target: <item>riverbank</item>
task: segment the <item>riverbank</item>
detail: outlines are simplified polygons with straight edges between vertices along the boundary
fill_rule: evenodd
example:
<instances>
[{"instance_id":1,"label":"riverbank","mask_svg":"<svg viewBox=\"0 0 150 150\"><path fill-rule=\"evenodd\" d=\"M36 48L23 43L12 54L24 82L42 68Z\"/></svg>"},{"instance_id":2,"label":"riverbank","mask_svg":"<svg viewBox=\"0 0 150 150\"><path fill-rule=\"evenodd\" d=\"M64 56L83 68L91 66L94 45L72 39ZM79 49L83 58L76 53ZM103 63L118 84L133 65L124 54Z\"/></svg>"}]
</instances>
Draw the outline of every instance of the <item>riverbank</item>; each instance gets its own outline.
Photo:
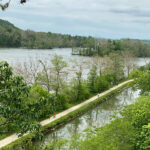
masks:
<instances>
[{"instance_id":1,"label":"riverbank","mask_svg":"<svg viewBox=\"0 0 150 150\"><path fill-rule=\"evenodd\" d=\"M80 115L90 108L93 107L99 103L100 103L105 100L109 97L116 93L133 81L134 80L130 80L122 83L104 92L93 97L86 101L71 108L56 115L56 118L47 119L41 122L42 128L43 133L45 133L51 130L56 130L54 129L62 125L76 117ZM21 138L18 138L18 136L14 134L0 141L0 148L2 148L2 150L16 150L20 148L21 146L21 145L25 147L34 140L35 140L35 134L33 133L31 134L29 134Z\"/></svg>"}]
</instances>

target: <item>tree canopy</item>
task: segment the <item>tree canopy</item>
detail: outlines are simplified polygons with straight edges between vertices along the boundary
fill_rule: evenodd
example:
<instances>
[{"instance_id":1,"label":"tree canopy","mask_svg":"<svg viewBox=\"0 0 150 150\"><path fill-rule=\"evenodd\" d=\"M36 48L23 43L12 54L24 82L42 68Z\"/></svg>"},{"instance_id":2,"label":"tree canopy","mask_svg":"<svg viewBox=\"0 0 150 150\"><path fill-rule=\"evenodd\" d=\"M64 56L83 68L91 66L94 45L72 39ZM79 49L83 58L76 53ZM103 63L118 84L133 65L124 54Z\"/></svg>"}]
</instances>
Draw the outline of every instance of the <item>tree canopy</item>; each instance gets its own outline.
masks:
<instances>
[{"instance_id":1,"label":"tree canopy","mask_svg":"<svg viewBox=\"0 0 150 150\"><path fill-rule=\"evenodd\" d=\"M39 108L38 105L29 102L27 102L28 94L29 96L30 87L26 84L21 76L13 76L12 69L8 64L7 62L0 62L0 127L4 126L5 125L13 125L19 135L22 135L28 132L28 131L32 131L39 130L40 126L39 122L37 121L37 117L36 112L37 112Z\"/></svg>"}]
</instances>

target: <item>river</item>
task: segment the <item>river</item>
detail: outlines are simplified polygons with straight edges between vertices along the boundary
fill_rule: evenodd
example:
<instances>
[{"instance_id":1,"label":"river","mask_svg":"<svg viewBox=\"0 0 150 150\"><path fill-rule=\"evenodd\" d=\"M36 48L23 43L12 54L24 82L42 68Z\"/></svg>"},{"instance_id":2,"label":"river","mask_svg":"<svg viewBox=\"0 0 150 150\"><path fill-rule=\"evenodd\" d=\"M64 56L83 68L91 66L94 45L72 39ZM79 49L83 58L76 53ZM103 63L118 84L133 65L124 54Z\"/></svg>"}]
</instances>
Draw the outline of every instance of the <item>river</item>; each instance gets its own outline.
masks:
<instances>
[{"instance_id":1,"label":"river","mask_svg":"<svg viewBox=\"0 0 150 150\"><path fill-rule=\"evenodd\" d=\"M20 62L29 61L30 58L34 59L39 58L43 60L47 58L48 57L50 61L55 54L63 56L64 60L68 62L70 59L80 61L82 61L87 60L85 61L91 60L91 57L81 56L73 55L71 54L72 50L71 48L65 48L47 49L48 50L44 49L25 49L5 48L0 48L0 61L4 60L11 64L12 63ZM136 60L135 58L135 63L140 66L141 66L149 62L150 62L150 58L137 58Z\"/></svg>"},{"instance_id":2,"label":"river","mask_svg":"<svg viewBox=\"0 0 150 150\"><path fill-rule=\"evenodd\" d=\"M53 57L55 54L60 55L63 57L66 62L67 62L68 66L66 69L66 72L68 72L68 76L67 76L66 80L70 80L75 75L74 72L80 68L77 66L82 64L83 66L83 77L86 78L89 71L90 67L92 63L92 58L93 57L72 55L72 49L70 48L65 48L47 49L23 49L5 48L1 48L0 51L0 61L6 61L12 66L15 68L20 64L24 64L24 62L25 62L31 66L35 66L32 64L30 64L31 60L34 62L36 62L39 60L50 62ZM144 65L149 62L150 62L150 58L137 58L135 59L134 60L134 64L138 66L140 66ZM25 73L24 74L20 74L25 77ZM42 68L37 65L38 69L40 68ZM34 69L30 71L33 72ZM29 75L28 78L30 78ZM32 80L31 78L30 81Z\"/></svg>"},{"instance_id":3,"label":"river","mask_svg":"<svg viewBox=\"0 0 150 150\"><path fill-rule=\"evenodd\" d=\"M132 88L127 88L122 91L122 92L111 98L94 108L89 110L84 114L70 122L65 125L46 135L45 135L43 140L35 143L33 144L36 148L36 150L40 150L42 145L46 144L54 140L63 139L70 139L71 136L76 133L82 132L84 129L93 127L94 126L98 127L103 126L111 121L111 117L114 113L115 112L120 109L124 107L122 106L128 105L134 103L137 97L139 96L140 90L135 90L137 91L132 90Z\"/></svg>"}]
</instances>

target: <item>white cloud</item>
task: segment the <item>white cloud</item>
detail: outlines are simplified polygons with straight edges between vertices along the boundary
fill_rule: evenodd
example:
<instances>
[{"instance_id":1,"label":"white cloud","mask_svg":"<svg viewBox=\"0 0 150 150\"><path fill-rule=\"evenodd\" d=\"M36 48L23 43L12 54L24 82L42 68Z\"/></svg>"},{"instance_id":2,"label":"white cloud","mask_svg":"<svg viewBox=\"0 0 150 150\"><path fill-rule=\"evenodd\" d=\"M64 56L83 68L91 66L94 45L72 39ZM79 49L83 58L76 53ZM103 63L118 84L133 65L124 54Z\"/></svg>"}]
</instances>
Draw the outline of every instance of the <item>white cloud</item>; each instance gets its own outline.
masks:
<instances>
[{"instance_id":1,"label":"white cloud","mask_svg":"<svg viewBox=\"0 0 150 150\"><path fill-rule=\"evenodd\" d=\"M1 13L1 18L5 18L13 23L17 26L24 29L32 29L38 31L50 31L55 32L76 34L85 35L94 35L107 38L123 38L127 37L136 38L143 38L145 39L150 37L147 33L149 31L150 17L150 12L149 8L150 2L149 0L105 0L28 0L26 4L22 5L19 4L19 0L12 0L11 6L6 11Z\"/></svg>"}]
</instances>

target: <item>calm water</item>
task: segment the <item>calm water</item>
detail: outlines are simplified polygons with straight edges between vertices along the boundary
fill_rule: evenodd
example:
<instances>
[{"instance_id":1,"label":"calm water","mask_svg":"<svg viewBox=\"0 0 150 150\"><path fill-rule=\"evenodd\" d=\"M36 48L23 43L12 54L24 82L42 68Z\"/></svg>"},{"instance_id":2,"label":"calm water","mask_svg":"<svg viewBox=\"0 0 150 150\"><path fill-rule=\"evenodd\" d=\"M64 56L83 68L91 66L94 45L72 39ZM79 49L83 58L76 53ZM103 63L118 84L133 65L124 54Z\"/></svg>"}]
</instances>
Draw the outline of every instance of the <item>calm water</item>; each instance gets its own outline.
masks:
<instances>
[{"instance_id":1,"label":"calm water","mask_svg":"<svg viewBox=\"0 0 150 150\"><path fill-rule=\"evenodd\" d=\"M68 123L62 127L58 129L57 129L53 132L48 134L44 137L43 141L39 142L35 144L37 150L42 145L54 140L63 139L68 139L74 134L80 132L82 132L84 129L93 127L94 126L99 127L104 125L110 122L111 118L112 115L119 109L123 108L123 106L134 103L136 99L139 95L140 90L134 91L130 88L126 88L128 89L124 89L121 93L116 96L111 98L107 101L104 102L98 106L86 112L86 113L79 117Z\"/></svg>"},{"instance_id":2,"label":"calm water","mask_svg":"<svg viewBox=\"0 0 150 150\"><path fill-rule=\"evenodd\" d=\"M58 49L60 48L55 49L51 49L45 50L47 49L42 50L38 49L14 49L10 48L9 50L8 48L2 49L1 47L0 52L0 61L5 60L9 62L9 63L13 63L20 62L29 61L30 58L34 59L39 58L43 60L49 58L51 61L51 59L55 54L63 56L64 60L69 61L71 59L77 60L75 59L77 59L81 61L84 60L90 59L90 57L86 57L71 55L71 50L72 52L71 48L64 48Z\"/></svg>"},{"instance_id":3,"label":"calm water","mask_svg":"<svg viewBox=\"0 0 150 150\"><path fill-rule=\"evenodd\" d=\"M23 49L1 48L0 51L0 61L6 61L11 65L15 67L19 66L19 64L23 64L25 61L28 65L29 63L29 69L31 65L30 62L32 61L36 64L37 61L38 63L38 60L42 60L44 63L45 61L49 63L55 54L60 55L63 57L66 62L67 62L68 66L66 69L66 70L68 73L66 80L69 80L76 75L75 74L74 72L79 71L79 65L83 64L82 65L83 71L83 77L86 78L92 63L92 57L80 56L75 55L71 55L72 49L70 48L66 48L58 49L60 48L48 50L44 49L45 50L39 49ZM146 64L146 63L150 62L150 58L138 58L134 60L134 61L137 66L141 66ZM40 71L41 68L42 67L38 67ZM32 80L31 78L30 80Z\"/></svg>"},{"instance_id":4,"label":"calm water","mask_svg":"<svg viewBox=\"0 0 150 150\"><path fill-rule=\"evenodd\" d=\"M54 55L55 54L63 56L64 60L66 60L69 64L70 59L80 61L86 61L91 60L91 57L79 56L75 55L71 55L71 48L61 48L46 50L47 49L42 50L44 49L20 49L4 48L0 48L0 61L4 60L10 62L8 63L13 63L20 62L29 61L30 58L34 59L39 58L43 60L48 58L51 59ZM135 61L136 64L140 66L145 64L149 62L150 62L150 58L137 58Z\"/></svg>"}]
</instances>

